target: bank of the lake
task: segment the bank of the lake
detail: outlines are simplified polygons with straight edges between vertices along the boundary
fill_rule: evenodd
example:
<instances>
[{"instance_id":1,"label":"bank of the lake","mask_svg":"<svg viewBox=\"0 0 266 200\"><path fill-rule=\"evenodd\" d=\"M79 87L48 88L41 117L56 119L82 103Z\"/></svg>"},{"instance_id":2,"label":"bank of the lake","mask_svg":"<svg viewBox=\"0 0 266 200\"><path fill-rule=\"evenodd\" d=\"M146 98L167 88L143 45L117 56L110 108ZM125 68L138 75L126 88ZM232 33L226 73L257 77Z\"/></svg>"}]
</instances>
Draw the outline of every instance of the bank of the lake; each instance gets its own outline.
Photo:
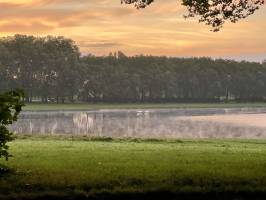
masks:
<instances>
[{"instance_id":1,"label":"bank of the lake","mask_svg":"<svg viewBox=\"0 0 266 200\"><path fill-rule=\"evenodd\" d=\"M82 111L86 110L109 109L160 109L183 108L257 108L266 107L266 103L262 103L258 102L259 103L155 103L151 104L151 103L122 104L116 103L118 104L108 104L104 103L90 104L81 104L77 103L73 104L68 103L64 104L53 104L55 103L45 104L36 103L26 104L26 106L22 109L25 111L55 111L59 110L61 111L82 110Z\"/></svg>"},{"instance_id":2,"label":"bank of the lake","mask_svg":"<svg viewBox=\"0 0 266 200\"><path fill-rule=\"evenodd\" d=\"M26 137L18 139L10 144L10 150L14 157L7 162L1 159L0 163L11 169L10 173L2 174L0 178L0 199L22 199L20 198L31 199L108 199L120 198L127 199L150 199L155 198L168 199L193 197L212 198L229 198L235 196L246 198L259 197L263 199L266 193L266 140L178 140L174 141L152 140L124 140L98 139L57 137L37 138Z\"/></svg>"}]
</instances>

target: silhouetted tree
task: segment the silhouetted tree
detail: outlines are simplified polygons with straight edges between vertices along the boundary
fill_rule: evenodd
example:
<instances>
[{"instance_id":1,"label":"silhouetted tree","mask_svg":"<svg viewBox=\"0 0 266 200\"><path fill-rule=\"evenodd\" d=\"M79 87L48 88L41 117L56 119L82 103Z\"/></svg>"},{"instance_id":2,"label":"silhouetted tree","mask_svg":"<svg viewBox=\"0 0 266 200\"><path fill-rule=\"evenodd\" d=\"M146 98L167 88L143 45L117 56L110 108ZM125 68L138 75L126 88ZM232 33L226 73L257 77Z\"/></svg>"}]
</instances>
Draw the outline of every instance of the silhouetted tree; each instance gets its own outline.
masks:
<instances>
[{"instance_id":1,"label":"silhouetted tree","mask_svg":"<svg viewBox=\"0 0 266 200\"><path fill-rule=\"evenodd\" d=\"M122 52L112 53L108 56L99 57L91 55L85 56L81 56L78 48L72 40L66 38L49 36L43 37L39 37L16 35L17 36L0 39L0 91L5 91L20 87L26 91L26 101L39 100L45 103L50 102L72 102L76 101L93 102L206 102L213 102L234 100L237 101L265 101L266 97L266 68L265 63L243 62L239 62L228 60L205 58L177 58L146 56L141 55L129 57Z\"/></svg>"},{"instance_id":2,"label":"silhouetted tree","mask_svg":"<svg viewBox=\"0 0 266 200\"><path fill-rule=\"evenodd\" d=\"M188 13L185 17L193 17L198 16L200 17L199 22L204 22L204 23L213 27L213 31L217 31L221 28L225 21L230 21L234 23L241 19L245 18L253 14L257 10L264 4L264 0L181 0L181 4L187 7ZM130 4L134 4L138 8L144 8L154 2L154 0L121 0L122 3Z\"/></svg>"},{"instance_id":3,"label":"silhouetted tree","mask_svg":"<svg viewBox=\"0 0 266 200\"><path fill-rule=\"evenodd\" d=\"M19 114L23 105L22 101L23 93L22 91L16 90L15 91L7 92L3 94L0 94L0 158L5 157L6 161L10 156L8 149L7 142L13 140L12 131L11 133L8 129L8 125L12 124L15 120L16 121Z\"/></svg>"}]
</instances>

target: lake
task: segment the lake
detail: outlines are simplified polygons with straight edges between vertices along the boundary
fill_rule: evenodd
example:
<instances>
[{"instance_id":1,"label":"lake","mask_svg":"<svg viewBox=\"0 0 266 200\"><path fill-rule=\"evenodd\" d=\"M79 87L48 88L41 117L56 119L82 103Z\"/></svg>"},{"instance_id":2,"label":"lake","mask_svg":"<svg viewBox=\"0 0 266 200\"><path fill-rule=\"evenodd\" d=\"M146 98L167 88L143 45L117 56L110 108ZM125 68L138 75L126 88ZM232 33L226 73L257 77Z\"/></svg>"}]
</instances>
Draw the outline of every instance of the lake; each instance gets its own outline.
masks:
<instances>
[{"instance_id":1,"label":"lake","mask_svg":"<svg viewBox=\"0 0 266 200\"><path fill-rule=\"evenodd\" d=\"M233 108L229 109L215 108L207 108L203 109L150 109L146 110L140 109L133 109L127 110L123 109L113 110L77 111L60 111L38 112L22 112L18 121L10 127L16 134L51 135L61 134L76 135L81 135L95 137L130 138L167 138L171 139L176 138L262 138L266 139L266 108Z\"/></svg>"}]
</instances>

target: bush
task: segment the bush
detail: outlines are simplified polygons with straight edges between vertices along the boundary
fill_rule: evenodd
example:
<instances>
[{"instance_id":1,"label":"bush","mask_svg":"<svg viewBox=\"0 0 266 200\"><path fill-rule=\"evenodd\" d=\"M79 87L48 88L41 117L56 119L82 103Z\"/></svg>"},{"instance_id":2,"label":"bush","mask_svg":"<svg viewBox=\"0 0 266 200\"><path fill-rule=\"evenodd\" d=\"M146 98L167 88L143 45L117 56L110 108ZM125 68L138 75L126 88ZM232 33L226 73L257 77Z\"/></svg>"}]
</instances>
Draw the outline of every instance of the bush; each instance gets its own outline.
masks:
<instances>
[{"instance_id":1,"label":"bush","mask_svg":"<svg viewBox=\"0 0 266 200\"><path fill-rule=\"evenodd\" d=\"M14 139L12 134L13 133L8 130L8 125L12 124L15 120L16 121L18 116L22 109L22 106L24 106L23 101L22 102L24 95L23 91L18 90L7 92L5 93L0 95L0 158L4 157L7 161L10 156L9 152L8 154L8 149L7 142L11 141Z\"/></svg>"}]
</instances>

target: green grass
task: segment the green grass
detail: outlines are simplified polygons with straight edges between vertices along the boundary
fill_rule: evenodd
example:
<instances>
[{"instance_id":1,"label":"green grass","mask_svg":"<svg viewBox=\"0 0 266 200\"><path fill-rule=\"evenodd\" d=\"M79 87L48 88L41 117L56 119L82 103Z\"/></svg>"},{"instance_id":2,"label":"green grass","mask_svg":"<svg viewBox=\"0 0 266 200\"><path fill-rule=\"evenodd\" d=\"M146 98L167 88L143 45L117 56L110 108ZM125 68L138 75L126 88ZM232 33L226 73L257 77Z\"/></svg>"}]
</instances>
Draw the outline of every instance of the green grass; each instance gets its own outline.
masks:
<instances>
[{"instance_id":1,"label":"green grass","mask_svg":"<svg viewBox=\"0 0 266 200\"><path fill-rule=\"evenodd\" d=\"M144 104L99 104L46 104L38 104L32 103L34 104L27 104L25 108L22 110L29 111L41 111L62 110L86 110L107 109L145 109L166 108L236 108L257 107L266 107L266 103L170 103L162 104L164 103L158 104L148 104L150 103Z\"/></svg>"},{"instance_id":2,"label":"green grass","mask_svg":"<svg viewBox=\"0 0 266 200\"><path fill-rule=\"evenodd\" d=\"M121 140L99 141L72 140L65 138L58 139L52 138L28 138L26 139L19 139L11 143L10 150L14 156L7 162L1 159L0 163L11 169L11 173L0 176L0 200L11 196L18 199L23 196L35 198L46 195L50 197L58 196L99 198L103 196L111 197L118 196L155 194L173 195L190 194L205 195L214 193L226 194L231 193L266 194L266 141L252 140L207 140L161 141Z\"/></svg>"}]
</instances>

